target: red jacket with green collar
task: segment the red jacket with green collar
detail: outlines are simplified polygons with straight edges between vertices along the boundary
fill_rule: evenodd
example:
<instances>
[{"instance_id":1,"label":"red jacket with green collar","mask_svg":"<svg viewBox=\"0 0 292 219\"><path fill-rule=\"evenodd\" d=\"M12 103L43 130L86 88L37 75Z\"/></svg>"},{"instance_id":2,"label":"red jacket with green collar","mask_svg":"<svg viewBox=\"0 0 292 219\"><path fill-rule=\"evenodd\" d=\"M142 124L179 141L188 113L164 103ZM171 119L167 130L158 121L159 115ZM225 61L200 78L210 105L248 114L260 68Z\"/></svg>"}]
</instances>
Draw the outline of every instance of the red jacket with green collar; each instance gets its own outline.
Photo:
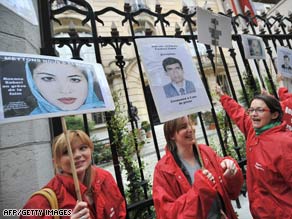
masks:
<instances>
[{"instance_id":1,"label":"red jacket with green collar","mask_svg":"<svg viewBox=\"0 0 292 219\"><path fill-rule=\"evenodd\" d=\"M107 171L97 167L92 167L92 194L94 202L94 206L95 210L88 204L90 211L90 215L92 219L121 219L126 217L126 210L124 198L122 196L112 175ZM75 193L75 189L73 179L71 176L57 175L44 187L46 188L50 188L54 190L58 200L59 209L73 209L75 207L77 200ZM41 195L35 195L29 199L23 208L26 209L51 209L49 204L45 197ZM83 202L86 201L85 193L87 188L81 183L79 183ZM34 216L26 217L24 216L19 218L30 218L35 219L39 218L48 219L52 219L52 216L48 216L42 215L44 216L32 217ZM70 216L59 217L62 218L70 218Z\"/></svg>"},{"instance_id":2,"label":"red jacket with green collar","mask_svg":"<svg viewBox=\"0 0 292 219\"><path fill-rule=\"evenodd\" d=\"M219 192L223 200L226 209L226 213L229 219L233 219L237 218L231 204L230 199L236 199L239 195L243 180L242 173L235 160L238 171L232 178L223 177L223 170L219 163L224 159L219 157L218 157L214 151L209 147L205 145L199 145L199 148L205 168L209 170L213 175L216 181L215 185L213 184L203 175L201 170L198 170L195 174L193 186L190 184L180 167L179 167L170 151L166 150L166 154L156 165L154 174L153 193L153 198L157 219L193 219L197 218L206 219L212 204L217 195L217 191Z\"/></svg>"},{"instance_id":3,"label":"red jacket with green collar","mask_svg":"<svg viewBox=\"0 0 292 219\"><path fill-rule=\"evenodd\" d=\"M288 89L284 87L280 87L282 88L279 88L278 93L279 97L281 101L280 101L284 115L283 116L283 121L286 121L286 128L290 131L292 131L292 94L290 93L288 93Z\"/></svg>"},{"instance_id":4,"label":"red jacket with green collar","mask_svg":"<svg viewBox=\"0 0 292 219\"><path fill-rule=\"evenodd\" d=\"M292 132L287 132L285 129L285 123L265 131L257 136L253 127L252 122L249 116L245 111L245 109L229 96L223 95L220 100L225 110L244 135L245 135L246 139L247 171L247 187L251 213L254 219L292 219Z\"/></svg>"}]
</instances>

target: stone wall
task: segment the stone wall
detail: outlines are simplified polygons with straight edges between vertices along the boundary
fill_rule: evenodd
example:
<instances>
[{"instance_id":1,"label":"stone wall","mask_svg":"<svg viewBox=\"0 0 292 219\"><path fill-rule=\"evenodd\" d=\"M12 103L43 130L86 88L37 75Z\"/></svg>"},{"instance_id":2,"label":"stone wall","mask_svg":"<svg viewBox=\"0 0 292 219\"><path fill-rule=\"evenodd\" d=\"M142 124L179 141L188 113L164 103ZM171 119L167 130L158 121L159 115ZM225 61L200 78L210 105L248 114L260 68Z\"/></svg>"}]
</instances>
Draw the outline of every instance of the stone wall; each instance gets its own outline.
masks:
<instances>
[{"instance_id":1,"label":"stone wall","mask_svg":"<svg viewBox=\"0 0 292 219\"><path fill-rule=\"evenodd\" d=\"M46 184L53 175L53 169L51 159L51 148L49 123L49 119L42 119L6 124L0 124L0 218L19 218L17 217L3 217L3 209L17 209L21 208L32 193ZM38 25L34 25L12 11L0 4L0 51L5 52L15 52L22 53L39 54L40 48L40 34ZM35 10L37 13L37 0L33 0Z\"/></svg>"}]
</instances>

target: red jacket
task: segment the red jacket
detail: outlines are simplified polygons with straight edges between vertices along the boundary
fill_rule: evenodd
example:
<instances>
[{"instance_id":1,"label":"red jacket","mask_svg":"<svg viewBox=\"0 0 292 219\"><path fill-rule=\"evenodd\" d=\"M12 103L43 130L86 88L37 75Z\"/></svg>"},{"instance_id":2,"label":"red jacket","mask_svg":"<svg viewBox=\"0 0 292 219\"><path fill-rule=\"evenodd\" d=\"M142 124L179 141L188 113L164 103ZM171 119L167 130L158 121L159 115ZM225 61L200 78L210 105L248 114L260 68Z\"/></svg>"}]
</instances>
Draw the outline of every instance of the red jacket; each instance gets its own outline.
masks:
<instances>
[{"instance_id":1,"label":"red jacket","mask_svg":"<svg viewBox=\"0 0 292 219\"><path fill-rule=\"evenodd\" d=\"M225 95L221 97L221 102L224 108L230 117L236 124L245 136L246 140L247 170L247 187L250 204L250 209L254 219L283 219L292 218L292 132L287 132L285 129L285 123L265 131L257 136L252 125L250 118L243 108L235 101L230 97Z\"/></svg>"},{"instance_id":2,"label":"red jacket","mask_svg":"<svg viewBox=\"0 0 292 219\"><path fill-rule=\"evenodd\" d=\"M226 209L226 213L229 219L233 219L237 218L231 204L230 199L235 199L238 197L243 181L243 177L240 169L237 165L238 172L234 177L226 179L223 175L223 171L219 163L224 159L217 156L215 152L209 147L205 145L199 145L199 148L205 168L209 170L213 175L216 181L215 187L203 174L201 170L197 171L194 176L195 180L193 185L190 184L180 167L176 163L173 156L167 149L166 154L156 165L154 174L153 193L153 199L157 217L157 219L202 219L207 218L211 205L215 198L218 191L223 199L224 204Z\"/></svg>"},{"instance_id":3,"label":"red jacket","mask_svg":"<svg viewBox=\"0 0 292 219\"><path fill-rule=\"evenodd\" d=\"M283 116L283 120L286 121L287 124L286 127L288 130L292 131L292 94L290 93L288 93L288 89L284 87L281 87L280 89L279 87L278 94L281 101L280 104L281 102L282 109L284 114Z\"/></svg>"},{"instance_id":4,"label":"red jacket","mask_svg":"<svg viewBox=\"0 0 292 219\"><path fill-rule=\"evenodd\" d=\"M122 196L112 175L107 171L97 167L92 167L92 186L93 198L96 211L94 209L90 208L91 219L103 219L107 218L114 219L120 219L126 217L126 210L124 198ZM53 189L55 191L60 209L72 209L75 207L77 198L76 198L74 185L73 178L69 176L57 175L44 187ZM36 195L30 198L23 208L26 209L50 209L50 205L44 197L40 195ZM86 201L84 194L86 191L86 186L79 182L82 199ZM24 216L20 218L37 218L52 219L52 216L32 217L24 217ZM60 217L64 219L71 217L69 216L65 217Z\"/></svg>"}]
</instances>

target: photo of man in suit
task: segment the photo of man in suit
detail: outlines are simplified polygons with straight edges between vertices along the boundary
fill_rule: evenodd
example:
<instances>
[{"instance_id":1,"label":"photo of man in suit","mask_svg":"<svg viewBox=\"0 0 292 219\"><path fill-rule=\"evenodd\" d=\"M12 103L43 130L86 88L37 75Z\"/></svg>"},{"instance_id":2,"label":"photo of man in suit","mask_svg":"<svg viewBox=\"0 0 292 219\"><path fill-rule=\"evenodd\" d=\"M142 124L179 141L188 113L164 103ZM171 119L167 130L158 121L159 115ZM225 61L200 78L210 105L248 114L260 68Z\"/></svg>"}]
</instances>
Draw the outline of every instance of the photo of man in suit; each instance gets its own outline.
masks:
<instances>
[{"instance_id":1,"label":"photo of man in suit","mask_svg":"<svg viewBox=\"0 0 292 219\"><path fill-rule=\"evenodd\" d=\"M290 63L290 59L288 55L284 55L283 58L284 63L281 65L282 69L285 70L292 70L292 68L289 63Z\"/></svg>"},{"instance_id":2,"label":"photo of man in suit","mask_svg":"<svg viewBox=\"0 0 292 219\"><path fill-rule=\"evenodd\" d=\"M183 67L181 61L176 58L172 57L167 57L169 58L164 59L162 63L164 69L167 76L170 78L171 82L163 86L164 91L167 98L188 94L196 91L194 84L191 81L184 79L184 72Z\"/></svg>"}]
</instances>

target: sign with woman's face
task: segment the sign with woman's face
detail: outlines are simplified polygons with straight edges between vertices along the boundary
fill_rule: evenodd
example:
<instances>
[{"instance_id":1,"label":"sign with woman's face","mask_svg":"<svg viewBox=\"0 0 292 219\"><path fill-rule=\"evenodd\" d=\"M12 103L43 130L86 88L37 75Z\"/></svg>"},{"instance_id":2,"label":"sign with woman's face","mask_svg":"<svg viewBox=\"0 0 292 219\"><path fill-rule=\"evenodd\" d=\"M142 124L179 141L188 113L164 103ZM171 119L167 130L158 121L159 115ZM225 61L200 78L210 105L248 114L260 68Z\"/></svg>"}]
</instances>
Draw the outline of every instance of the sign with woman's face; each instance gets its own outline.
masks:
<instances>
[{"instance_id":1,"label":"sign with woman's face","mask_svg":"<svg viewBox=\"0 0 292 219\"><path fill-rule=\"evenodd\" d=\"M5 123L10 122L41 118L46 118L69 115L106 111L114 109L114 105L106 78L101 65L74 60L68 60L54 57L12 53L0 53L0 77L1 81L0 98L0 123Z\"/></svg>"},{"instance_id":2,"label":"sign with woman's face","mask_svg":"<svg viewBox=\"0 0 292 219\"><path fill-rule=\"evenodd\" d=\"M52 68L52 64L44 63L40 63L33 71L33 79L37 88L39 92L47 101L56 106L62 110L77 110L85 101L88 94L88 82L86 77L80 68L71 65L63 64L54 64L54 68Z\"/></svg>"}]
</instances>

